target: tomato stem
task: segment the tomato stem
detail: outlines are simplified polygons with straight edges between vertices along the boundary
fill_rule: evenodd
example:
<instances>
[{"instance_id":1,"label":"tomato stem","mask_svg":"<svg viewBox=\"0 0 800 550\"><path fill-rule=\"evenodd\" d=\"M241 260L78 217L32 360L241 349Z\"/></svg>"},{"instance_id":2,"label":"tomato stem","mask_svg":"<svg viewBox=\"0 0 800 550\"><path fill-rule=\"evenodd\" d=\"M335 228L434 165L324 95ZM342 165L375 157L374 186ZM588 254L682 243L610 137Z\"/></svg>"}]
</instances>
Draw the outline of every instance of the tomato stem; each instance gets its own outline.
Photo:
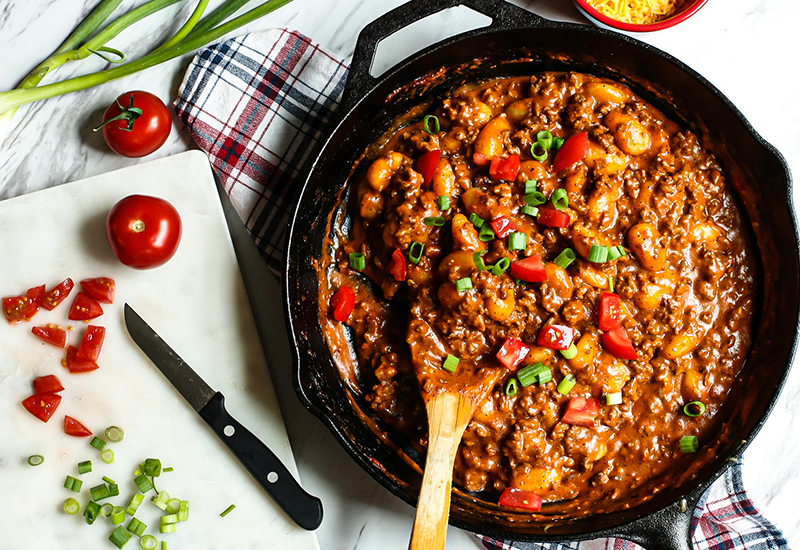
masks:
<instances>
[{"instance_id":1,"label":"tomato stem","mask_svg":"<svg viewBox=\"0 0 800 550\"><path fill-rule=\"evenodd\" d=\"M133 232L137 233L141 233L142 232L146 229L146 225L144 221L142 220L136 220L131 224L131 228Z\"/></svg>"},{"instance_id":2,"label":"tomato stem","mask_svg":"<svg viewBox=\"0 0 800 550\"><path fill-rule=\"evenodd\" d=\"M115 102L121 111L119 114L103 122L92 130L97 131L109 123L116 121L123 120L127 123L125 127L119 125L119 129L129 132L133 130L134 123L143 113L142 109L134 107L134 98L131 93L128 107L123 107L119 102L118 97Z\"/></svg>"}]
</instances>

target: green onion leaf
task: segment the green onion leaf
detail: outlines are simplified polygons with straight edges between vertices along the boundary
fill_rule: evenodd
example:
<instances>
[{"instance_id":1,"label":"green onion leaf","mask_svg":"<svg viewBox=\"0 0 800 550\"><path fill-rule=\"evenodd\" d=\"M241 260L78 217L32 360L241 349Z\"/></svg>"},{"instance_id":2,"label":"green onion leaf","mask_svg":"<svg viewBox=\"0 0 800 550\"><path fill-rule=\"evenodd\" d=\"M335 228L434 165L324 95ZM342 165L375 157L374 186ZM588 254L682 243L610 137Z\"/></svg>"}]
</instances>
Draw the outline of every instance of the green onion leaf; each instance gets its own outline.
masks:
<instances>
[{"instance_id":1,"label":"green onion leaf","mask_svg":"<svg viewBox=\"0 0 800 550\"><path fill-rule=\"evenodd\" d=\"M457 367L460 361L459 359L449 353L447 357L443 363L442 368L452 373L455 373Z\"/></svg>"},{"instance_id":2,"label":"green onion leaf","mask_svg":"<svg viewBox=\"0 0 800 550\"><path fill-rule=\"evenodd\" d=\"M441 211L445 211L449 209L450 207L450 199L447 195L442 195L437 198L437 205L439 210Z\"/></svg>"},{"instance_id":3,"label":"green onion leaf","mask_svg":"<svg viewBox=\"0 0 800 550\"><path fill-rule=\"evenodd\" d=\"M622 391L617 391L619 392L614 392L610 393L605 396L606 405L612 406L613 405L618 405L622 403Z\"/></svg>"},{"instance_id":4,"label":"green onion leaf","mask_svg":"<svg viewBox=\"0 0 800 550\"><path fill-rule=\"evenodd\" d=\"M27 462L30 466L36 466L40 465L44 462L45 458L41 455L32 455L28 457Z\"/></svg>"},{"instance_id":5,"label":"green onion leaf","mask_svg":"<svg viewBox=\"0 0 800 550\"><path fill-rule=\"evenodd\" d=\"M103 476L102 480L107 483L111 485L113 485L117 483L113 480L105 476Z\"/></svg>"},{"instance_id":6,"label":"green onion leaf","mask_svg":"<svg viewBox=\"0 0 800 550\"><path fill-rule=\"evenodd\" d=\"M476 267L479 271L484 271L488 269L484 263L481 257L487 251L478 251L473 254L473 262Z\"/></svg>"},{"instance_id":7,"label":"green onion leaf","mask_svg":"<svg viewBox=\"0 0 800 550\"><path fill-rule=\"evenodd\" d=\"M554 261L555 264L565 270L571 263L575 261L576 257L574 251L570 248L565 248L556 258Z\"/></svg>"},{"instance_id":8,"label":"green onion leaf","mask_svg":"<svg viewBox=\"0 0 800 550\"><path fill-rule=\"evenodd\" d=\"M63 507L64 512L70 515L74 515L80 510L80 506L77 500L69 496L64 502Z\"/></svg>"},{"instance_id":9,"label":"green onion leaf","mask_svg":"<svg viewBox=\"0 0 800 550\"><path fill-rule=\"evenodd\" d=\"M564 379L563 378L556 388L559 393L563 395L567 395L576 384L576 380L573 374L569 373Z\"/></svg>"},{"instance_id":10,"label":"green onion leaf","mask_svg":"<svg viewBox=\"0 0 800 550\"><path fill-rule=\"evenodd\" d=\"M134 482L137 486L140 492L145 493L150 490L154 488L153 484L150 480L144 473L134 478Z\"/></svg>"},{"instance_id":11,"label":"green onion leaf","mask_svg":"<svg viewBox=\"0 0 800 550\"><path fill-rule=\"evenodd\" d=\"M491 269L491 273L496 276L502 275L510 266L511 262L509 258L503 256Z\"/></svg>"},{"instance_id":12,"label":"green onion leaf","mask_svg":"<svg viewBox=\"0 0 800 550\"><path fill-rule=\"evenodd\" d=\"M566 190L562 188L557 188L553 193L551 197L551 201L554 206L557 210L561 210L565 209L569 206L569 202Z\"/></svg>"},{"instance_id":13,"label":"green onion leaf","mask_svg":"<svg viewBox=\"0 0 800 550\"><path fill-rule=\"evenodd\" d=\"M97 501L107 498L110 496L107 484L102 484L97 486L90 488L90 493L92 500Z\"/></svg>"},{"instance_id":14,"label":"green onion leaf","mask_svg":"<svg viewBox=\"0 0 800 550\"><path fill-rule=\"evenodd\" d=\"M525 250L527 245L527 234L523 232L513 232L508 239L508 250Z\"/></svg>"},{"instance_id":15,"label":"green onion leaf","mask_svg":"<svg viewBox=\"0 0 800 550\"><path fill-rule=\"evenodd\" d=\"M162 473L170 472L174 471L174 468L172 467L167 467L162 469Z\"/></svg>"},{"instance_id":16,"label":"green onion leaf","mask_svg":"<svg viewBox=\"0 0 800 550\"><path fill-rule=\"evenodd\" d=\"M521 213L531 216L535 217L538 216L539 210L537 207L528 205L524 205L520 210Z\"/></svg>"},{"instance_id":17,"label":"green onion leaf","mask_svg":"<svg viewBox=\"0 0 800 550\"><path fill-rule=\"evenodd\" d=\"M427 217L423 219L423 223L427 226L443 226L445 223L445 218L440 216L435 216L433 217Z\"/></svg>"},{"instance_id":18,"label":"green onion leaf","mask_svg":"<svg viewBox=\"0 0 800 550\"><path fill-rule=\"evenodd\" d=\"M577 356L577 347L573 342L568 349L564 350L560 350L561 355L567 360L570 360Z\"/></svg>"},{"instance_id":19,"label":"green onion leaf","mask_svg":"<svg viewBox=\"0 0 800 550\"><path fill-rule=\"evenodd\" d=\"M607 261L608 251L608 247L603 245L592 244L589 253L588 260L593 263L603 263Z\"/></svg>"},{"instance_id":20,"label":"green onion leaf","mask_svg":"<svg viewBox=\"0 0 800 550\"><path fill-rule=\"evenodd\" d=\"M455 287L458 292L463 292L469 290L473 288L472 282L470 277L465 277L455 281Z\"/></svg>"},{"instance_id":21,"label":"green onion leaf","mask_svg":"<svg viewBox=\"0 0 800 550\"><path fill-rule=\"evenodd\" d=\"M522 194L526 195L530 194L536 191L537 189L537 180L533 179L531 180L527 180L525 183L524 189L524 193Z\"/></svg>"},{"instance_id":22,"label":"green onion leaf","mask_svg":"<svg viewBox=\"0 0 800 550\"><path fill-rule=\"evenodd\" d=\"M545 204L547 201L546 197L539 191L532 191L534 192L524 195L523 199L526 204L530 206L537 206Z\"/></svg>"},{"instance_id":23,"label":"green onion leaf","mask_svg":"<svg viewBox=\"0 0 800 550\"><path fill-rule=\"evenodd\" d=\"M137 535L135 536L141 537L146 529L147 525L135 517L130 520L128 524L127 529L130 533Z\"/></svg>"},{"instance_id":24,"label":"green onion leaf","mask_svg":"<svg viewBox=\"0 0 800 550\"><path fill-rule=\"evenodd\" d=\"M90 445L100 451L101 451L105 448L106 444L106 442L101 439L100 438L95 436L92 440L91 439Z\"/></svg>"},{"instance_id":25,"label":"green onion leaf","mask_svg":"<svg viewBox=\"0 0 800 550\"><path fill-rule=\"evenodd\" d=\"M125 432L120 428L116 426L111 426L105 430L105 435L108 440L115 443L120 441L124 438Z\"/></svg>"},{"instance_id":26,"label":"green onion leaf","mask_svg":"<svg viewBox=\"0 0 800 550\"><path fill-rule=\"evenodd\" d=\"M549 368L541 362L538 362L532 365L528 365L517 371L517 377L520 384L524 387L526 387L538 382L538 383L543 384L552 379L552 374Z\"/></svg>"},{"instance_id":27,"label":"green onion leaf","mask_svg":"<svg viewBox=\"0 0 800 550\"><path fill-rule=\"evenodd\" d=\"M132 534L125 529L122 525L119 525L112 533L109 537L109 539L118 549L122 549L125 546L132 536Z\"/></svg>"},{"instance_id":28,"label":"green onion leaf","mask_svg":"<svg viewBox=\"0 0 800 550\"><path fill-rule=\"evenodd\" d=\"M686 415L690 417L697 417L703 415L707 407L700 401L693 401L684 405L683 410Z\"/></svg>"},{"instance_id":29,"label":"green onion leaf","mask_svg":"<svg viewBox=\"0 0 800 550\"><path fill-rule=\"evenodd\" d=\"M440 124L437 116L433 115L426 115L423 119L423 128L427 133L432 134L436 134L440 132Z\"/></svg>"},{"instance_id":30,"label":"green onion leaf","mask_svg":"<svg viewBox=\"0 0 800 550\"><path fill-rule=\"evenodd\" d=\"M680 440L680 448L683 453L693 453L697 451L699 447L698 438L695 436L683 436Z\"/></svg>"},{"instance_id":31,"label":"green onion leaf","mask_svg":"<svg viewBox=\"0 0 800 550\"><path fill-rule=\"evenodd\" d=\"M230 513L234 508L235 510L235 506L236 505L232 504L226 508L221 514L220 512L220 517L224 517Z\"/></svg>"},{"instance_id":32,"label":"green onion leaf","mask_svg":"<svg viewBox=\"0 0 800 550\"><path fill-rule=\"evenodd\" d=\"M423 254L424 248L424 244L420 242L413 242L409 248L409 260L414 264L418 264L421 260Z\"/></svg>"},{"instance_id":33,"label":"green onion leaf","mask_svg":"<svg viewBox=\"0 0 800 550\"><path fill-rule=\"evenodd\" d=\"M473 224L473 226L479 229L484 225L485 221L479 216L475 213L473 213L469 216L468 221Z\"/></svg>"},{"instance_id":34,"label":"green onion leaf","mask_svg":"<svg viewBox=\"0 0 800 550\"><path fill-rule=\"evenodd\" d=\"M81 491L83 481L80 480L71 476L67 475L65 480L64 487L68 489L77 493Z\"/></svg>"},{"instance_id":35,"label":"green onion leaf","mask_svg":"<svg viewBox=\"0 0 800 550\"><path fill-rule=\"evenodd\" d=\"M512 397L516 395L518 391L518 386L516 378L511 378L506 382L505 387L505 395Z\"/></svg>"},{"instance_id":36,"label":"green onion leaf","mask_svg":"<svg viewBox=\"0 0 800 550\"><path fill-rule=\"evenodd\" d=\"M362 271L365 267L365 258L364 253L354 252L349 254L348 258L349 260L349 267L356 271Z\"/></svg>"},{"instance_id":37,"label":"green onion leaf","mask_svg":"<svg viewBox=\"0 0 800 550\"><path fill-rule=\"evenodd\" d=\"M78 463L78 471L80 475L91 472L92 470L92 462L90 461L85 461Z\"/></svg>"},{"instance_id":38,"label":"green onion leaf","mask_svg":"<svg viewBox=\"0 0 800 550\"><path fill-rule=\"evenodd\" d=\"M99 514L100 509L100 505L95 502L90 501L87 505L84 511L84 516L86 524L92 525L96 519Z\"/></svg>"}]
</instances>

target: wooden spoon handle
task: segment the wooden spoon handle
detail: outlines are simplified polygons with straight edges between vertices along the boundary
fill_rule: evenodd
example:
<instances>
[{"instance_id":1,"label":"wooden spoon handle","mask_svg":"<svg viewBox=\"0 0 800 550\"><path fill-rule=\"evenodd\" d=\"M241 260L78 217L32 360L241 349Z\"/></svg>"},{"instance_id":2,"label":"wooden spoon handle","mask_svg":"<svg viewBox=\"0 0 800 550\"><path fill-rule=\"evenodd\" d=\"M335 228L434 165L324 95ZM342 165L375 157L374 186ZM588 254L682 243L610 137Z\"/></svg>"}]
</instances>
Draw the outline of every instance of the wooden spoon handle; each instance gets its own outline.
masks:
<instances>
[{"instance_id":1,"label":"wooden spoon handle","mask_svg":"<svg viewBox=\"0 0 800 550\"><path fill-rule=\"evenodd\" d=\"M474 405L472 400L457 393L444 393L429 399L427 406L429 433L428 450L422 484L409 546L409 550L444 550L450 505L450 496L454 461L456 452L464 431L474 412Z\"/></svg>"}]
</instances>

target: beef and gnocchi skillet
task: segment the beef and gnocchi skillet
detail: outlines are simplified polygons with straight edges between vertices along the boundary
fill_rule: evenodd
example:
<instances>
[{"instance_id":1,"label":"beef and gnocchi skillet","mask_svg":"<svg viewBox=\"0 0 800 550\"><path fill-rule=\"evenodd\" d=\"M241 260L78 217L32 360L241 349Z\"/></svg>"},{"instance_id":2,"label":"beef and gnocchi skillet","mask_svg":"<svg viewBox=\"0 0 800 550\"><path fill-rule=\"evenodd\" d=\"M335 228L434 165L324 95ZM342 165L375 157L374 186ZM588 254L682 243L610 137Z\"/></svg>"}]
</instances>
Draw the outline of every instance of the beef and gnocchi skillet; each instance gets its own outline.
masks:
<instances>
[{"instance_id":1,"label":"beef and gnocchi skillet","mask_svg":"<svg viewBox=\"0 0 800 550\"><path fill-rule=\"evenodd\" d=\"M752 246L753 314L752 343L741 371L732 382L729 397L717 413L719 438L705 443L715 450L713 460L681 478L670 479L651 499L633 492L620 507L604 513L561 515L549 522L546 505L538 515L498 507L495 483L475 485L476 476L454 490L450 522L460 527L502 537L530 540L583 539L615 534L652 546L685 547L693 503L751 439L774 403L794 352L798 305L797 235L787 191L791 179L781 156L755 133L734 107L704 79L667 55L631 39L597 29L548 22L502 2L475 0L463 3L494 18L492 25L435 45L408 60L377 80L367 74L376 42L409 22L459 2L416 2L393 11L371 25L360 36L345 96L341 121L317 157L293 221L286 275L287 318L296 350L296 387L303 402L327 424L343 445L368 472L400 497L413 504L422 478L413 447L403 440L404 433L376 414L364 396L369 393L369 381L359 377L348 332L332 328L326 307L317 299L331 272L331 256L358 221L348 208L348 183L352 168L361 158L372 160L382 155L375 143L398 128L397 118L411 113L401 124L414 124L460 86L484 83L494 78L539 75L581 75L621 82L680 126L696 134L701 145L713 155L742 213Z\"/></svg>"}]
</instances>

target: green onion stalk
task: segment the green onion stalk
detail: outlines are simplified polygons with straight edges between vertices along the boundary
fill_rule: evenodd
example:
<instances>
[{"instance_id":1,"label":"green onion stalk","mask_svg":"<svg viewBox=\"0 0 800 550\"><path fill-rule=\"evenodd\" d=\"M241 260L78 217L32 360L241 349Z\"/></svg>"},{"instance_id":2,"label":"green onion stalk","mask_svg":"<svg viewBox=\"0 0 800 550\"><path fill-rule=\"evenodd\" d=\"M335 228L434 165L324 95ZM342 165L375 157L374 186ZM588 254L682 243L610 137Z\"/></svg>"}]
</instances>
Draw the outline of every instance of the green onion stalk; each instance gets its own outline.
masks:
<instances>
[{"instance_id":1,"label":"green onion stalk","mask_svg":"<svg viewBox=\"0 0 800 550\"><path fill-rule=\"evenodd\" d=\"M87 17L51 56L38 65L14 90L0 92L0 140L5 136L5 130L19 107L29 103L89 88L127 76L191 52L291 2L291 0L267 0L236 17L230 17L251 0L226 0L216 9L203 17L209 0L198 0L195 9L181 28L164 43L138 59L126 62L124 54L105 45L124 30L140 20L182 0L151 0L111 21L103 29L98 30L123 0L102 0ZM67 63L87 58L92 55L98 55L113 65L107 69L40 86L43 79L59 67Z\"/></svg>"}]
</instances>

